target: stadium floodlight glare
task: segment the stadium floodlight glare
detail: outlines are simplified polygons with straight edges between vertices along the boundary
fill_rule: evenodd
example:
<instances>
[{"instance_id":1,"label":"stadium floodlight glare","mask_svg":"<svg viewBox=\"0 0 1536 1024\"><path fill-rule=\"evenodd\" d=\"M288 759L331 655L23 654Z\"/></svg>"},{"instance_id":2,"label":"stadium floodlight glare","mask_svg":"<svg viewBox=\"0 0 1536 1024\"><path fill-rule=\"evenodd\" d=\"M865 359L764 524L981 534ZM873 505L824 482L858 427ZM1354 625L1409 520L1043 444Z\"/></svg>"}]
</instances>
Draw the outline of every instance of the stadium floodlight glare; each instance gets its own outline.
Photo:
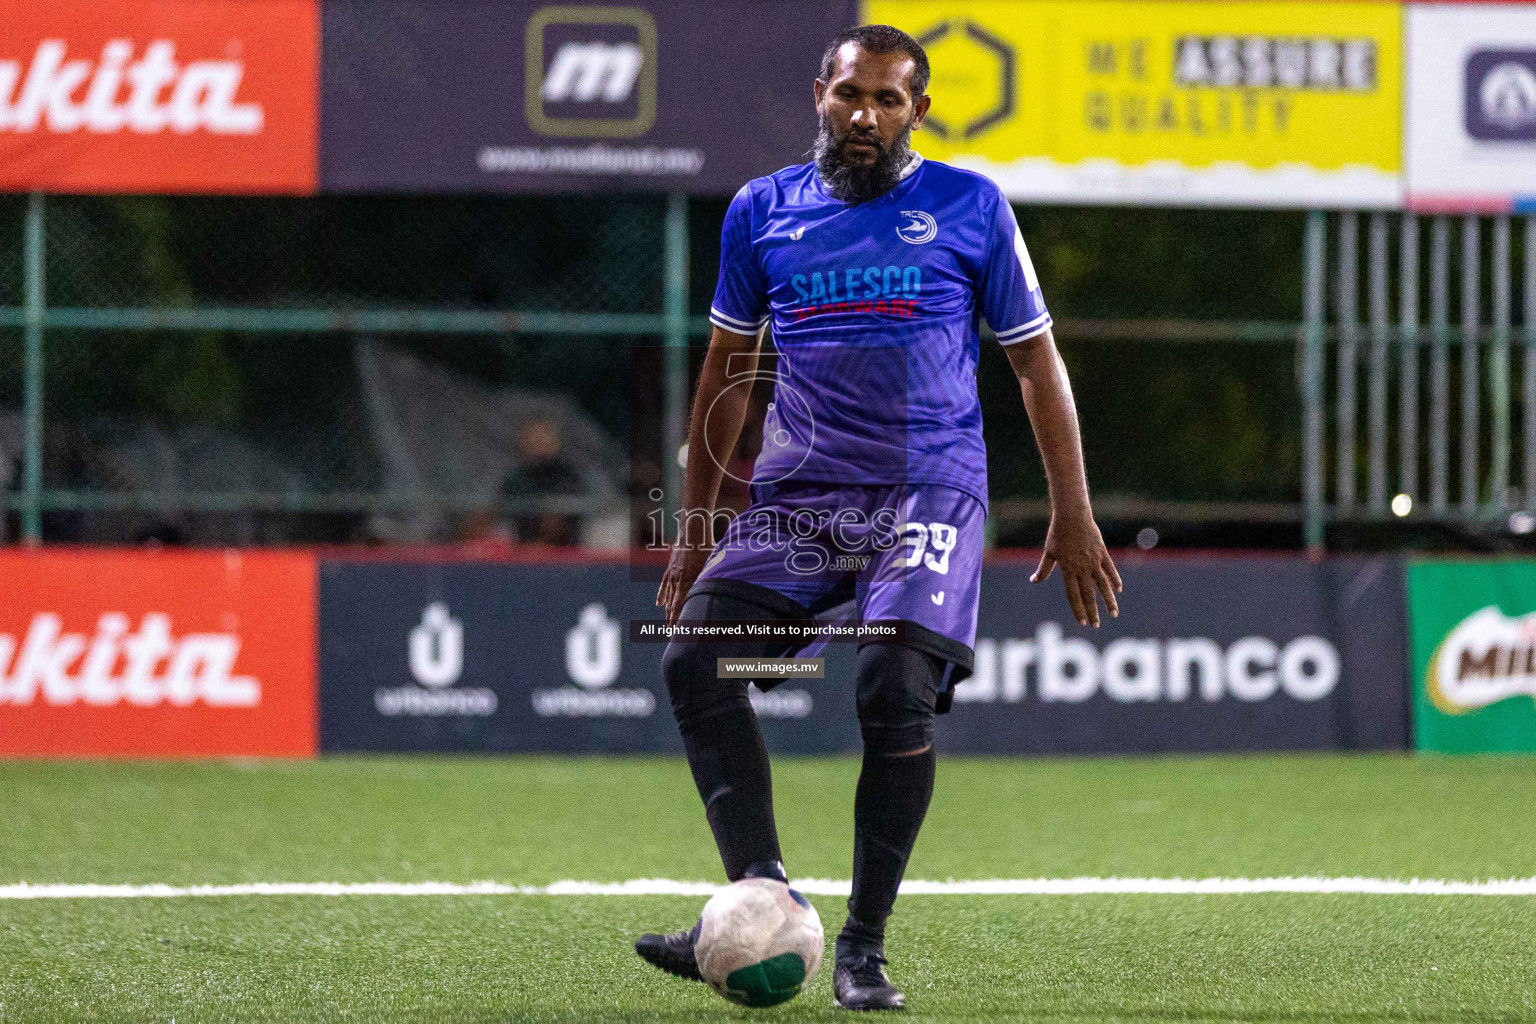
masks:
<instances>
[{"instance_id":1,"label":"stadium floodlight glare","mask_svg":"<svg viewBox=\"0 0 1536 1024\"><path fill-rule=\"evenodd\" d=\"M1412 512L1413 502L1412 497L1404 493L1399 493L1391 501L1391 510L1395 516L1402 518L1406 517Z\"/></svg>"}]
</instances>

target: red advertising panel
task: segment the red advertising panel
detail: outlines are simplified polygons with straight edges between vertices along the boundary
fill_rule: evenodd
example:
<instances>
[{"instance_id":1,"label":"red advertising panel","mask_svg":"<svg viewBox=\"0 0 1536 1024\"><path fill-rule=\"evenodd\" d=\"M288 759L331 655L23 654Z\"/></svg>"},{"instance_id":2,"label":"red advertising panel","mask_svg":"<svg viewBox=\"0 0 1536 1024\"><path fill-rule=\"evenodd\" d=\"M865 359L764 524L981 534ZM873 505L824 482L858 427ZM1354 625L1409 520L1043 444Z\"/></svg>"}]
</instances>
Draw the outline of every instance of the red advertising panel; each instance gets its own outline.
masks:
<instances>
[{"instance_id":1,"label":"red advertising panel","mask_svg":"<svg viewBox=\"0 0 1536 1024\"><path fill-rule=\"evenodd\" d=\"M311 555L279 552L82 552L0 552L0 755L81 755L182 757L241 755L313 756L317 745L316 622L316 561Z\"/></svg>"},{"instance_id":2,"label":"red advertising panel","mask_svg":"<svg viewBox=\"0 0 1536 1024\"><path fill-rule=\"evenodd\" d=\"M0 21L0 189L72 192L181 192L310 193L317 181L319 14L317 0L7 0Z\"/></svg>"}]
</instances>

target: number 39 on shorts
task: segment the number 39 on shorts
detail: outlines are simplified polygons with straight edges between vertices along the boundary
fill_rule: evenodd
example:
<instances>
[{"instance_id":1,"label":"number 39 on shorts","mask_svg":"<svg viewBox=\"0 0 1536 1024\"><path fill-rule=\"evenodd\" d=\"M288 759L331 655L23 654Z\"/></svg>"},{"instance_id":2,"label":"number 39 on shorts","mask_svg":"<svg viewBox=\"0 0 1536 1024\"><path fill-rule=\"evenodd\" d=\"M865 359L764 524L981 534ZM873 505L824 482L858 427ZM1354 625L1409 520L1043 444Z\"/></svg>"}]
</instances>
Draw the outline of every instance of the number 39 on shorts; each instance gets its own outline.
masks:
<instances>
[{"instance_id":1,"label":"number 39 on shorts","mask_svg":"<svg viewBox=\"0 0 1536 1024\"><path fill-rule=\"evenodd\" d=\"M955 526L941 522L920 523L908 522L901 526L899 544L908 547L903 565L910 568L921 564L940 574L947 574L949 567L949 558L957 540L958 532Z\"/></svg>"}]
</instances>

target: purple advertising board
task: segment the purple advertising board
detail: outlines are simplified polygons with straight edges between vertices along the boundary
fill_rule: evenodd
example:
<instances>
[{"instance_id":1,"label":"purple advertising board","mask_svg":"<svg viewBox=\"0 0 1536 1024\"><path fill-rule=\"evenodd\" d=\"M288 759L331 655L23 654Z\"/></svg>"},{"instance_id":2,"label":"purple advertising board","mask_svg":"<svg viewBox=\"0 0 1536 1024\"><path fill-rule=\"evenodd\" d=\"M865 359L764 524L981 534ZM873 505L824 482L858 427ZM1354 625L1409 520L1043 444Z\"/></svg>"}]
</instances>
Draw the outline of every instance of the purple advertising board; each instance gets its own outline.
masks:
<instances>
[{"instance_id":1,"label":"purple advertising board","mask_svg":"<svg viewBox=\"0 0 1536 1024\"><path fill-rule=\"evenodd\" d=\"M974 675L957 689L952 711L939 717L936 742L941 753L984 755L1403 749L1408 741L1403 569L1397 559L1232 557L1125 560L1121 616L1095 632L1072 622L1058 579L1031 585L1032 561L995 561L984 568ZM654 582L638 582L624 564L539 565L323 560L320 575L320 734L322 751L397 750L594 753L676 753L682 750L660 669L665 642L636 642L629 624L658 622ZM788 681L751 697L770 749L791 754L858 751L853 680L855 643L830 643L814 654L826 658L824 678Z\"/></svg>"},{"instance_id":2,"label":"purple advertising board","mask_svg":"<svg viewBox=\"0 0 1536 1024\"><path fill-rule=\"evenodd\" d=\"M526 2L431 2L427 0L327 0L323 7L321 139L321 189L344 192L544 192L683 189L694 193L730 195L751 178L802 160L816 129L811 84L827 40L858 18L854 0L719 0L705 19L691 0L652 0L630 5L548 5Z\"/></svg>"}]
</instances>

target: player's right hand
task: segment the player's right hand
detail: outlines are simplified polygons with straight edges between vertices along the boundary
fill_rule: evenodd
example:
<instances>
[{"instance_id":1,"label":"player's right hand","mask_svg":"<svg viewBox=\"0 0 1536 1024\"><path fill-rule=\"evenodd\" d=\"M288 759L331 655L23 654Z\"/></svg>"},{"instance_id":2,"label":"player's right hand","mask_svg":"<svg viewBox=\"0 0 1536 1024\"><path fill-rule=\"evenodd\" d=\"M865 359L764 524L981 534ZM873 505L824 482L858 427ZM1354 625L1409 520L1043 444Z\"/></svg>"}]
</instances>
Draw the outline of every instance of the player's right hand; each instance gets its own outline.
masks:
<instances>
[{"instance_id":1,"label":"player's right hand","mask_svg":"<svg viewBox=\"0 0 1536 1024\"><path fill-rule=\"evenodd\" d=\"M1075 619L1080 625L1098 628L1101 622L1097 599L1102 598L1106 610L1111 617L1118 617L1119 611L1116 595L1123 590L1123 584L1091 513L1085 511L1075 515L1053 515L1039 566L1031 578L1032 583L1045 582L1059 564L1061 569L1067 599Z\"/></svg>"},{"instance_id":2,"label":"player's right hand","mask_svg":"<svg viewBox=\"0 0 1536 1024\"><path fill-rule=\"evenodd\" d=\"M673 546L654 604L665 609L668 625L674 623L681 611L690 589L702 570L711 550L700 546L679 543Z\"/></svg>"}]
</instances>

